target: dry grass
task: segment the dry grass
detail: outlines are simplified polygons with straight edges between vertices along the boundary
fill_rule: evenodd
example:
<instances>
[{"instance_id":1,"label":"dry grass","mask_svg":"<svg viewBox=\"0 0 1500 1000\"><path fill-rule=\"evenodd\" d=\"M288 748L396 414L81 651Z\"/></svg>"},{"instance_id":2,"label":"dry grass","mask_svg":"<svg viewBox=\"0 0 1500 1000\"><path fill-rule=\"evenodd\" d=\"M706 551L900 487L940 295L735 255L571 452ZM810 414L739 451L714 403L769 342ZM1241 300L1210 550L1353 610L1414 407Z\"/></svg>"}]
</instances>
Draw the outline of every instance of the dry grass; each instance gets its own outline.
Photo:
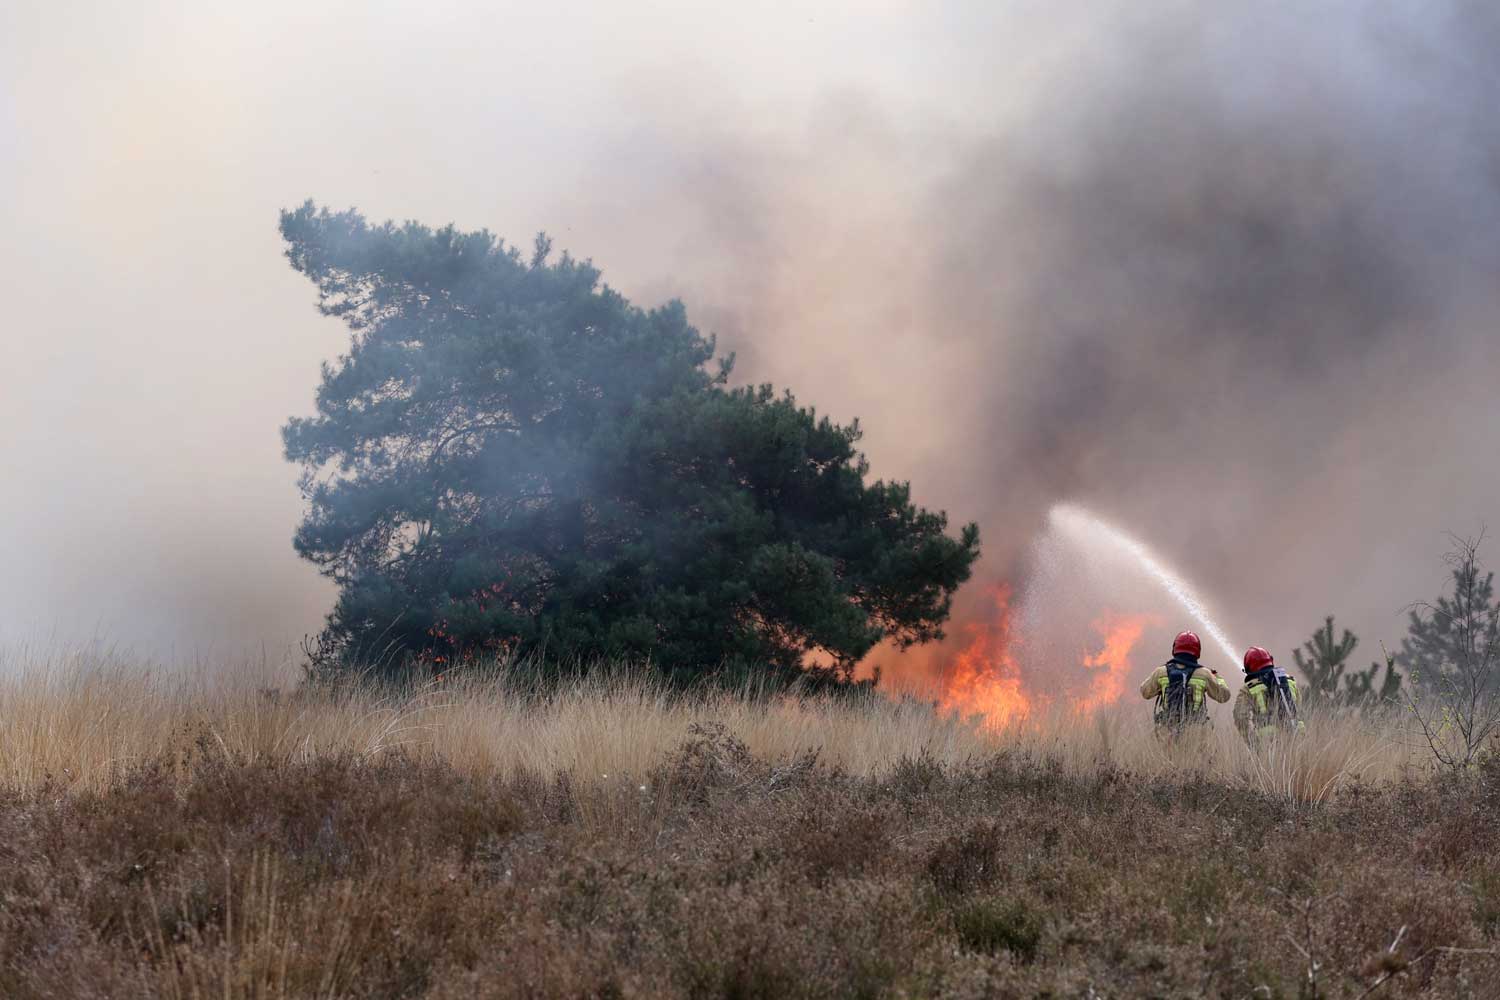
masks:
<instances>
[{"instance_id":1,"label":"dry grass","mask_svg":"<svg viewBox=\"0 0 1500 1000\"><path fill-rule=\"evenodd\" d=\"M48 780L78 789L103 790L141 762L155 759L180 744L183 732L204 730L226 755L249 761L291 761L344 752L370 757L401 747L417 757L438 758L467 774L565 773L583 783L626 783L652 770L680 743L690 724L710 719L725 725L758 756L783 760L817 748L824 761L858 775L871 775L906 757L925 755L949 764L991 751L996 742L975 727L937 717L928 706L914 701L768 698L713 689L687 694L664 687L642 673L600 672L543 692L498 672L484 679L425 685L401 692L368 684L318 692L298 690L296 670L264 664L218 665L199 671L144 669L122 661L76 656L0 663L0 783L25 790Z\"/></svg>"},{"instance_id":2,"label":"dry grass","mask_svg":"<svg viewBox=\"0 0 1500 1000\"><path fill-rule=\"evenodd\" d=\"M344 752L370 757L401 747L417 757L437 758L469 775L566 774L576 783L628 786L659 766L692 724L712 719L764 760L788 760L811 750L826 764L858 777L879 776L900 761L924 756L947 767L1013 749L1061 761L1074 773L1086 774L1105 764L1150 777L1188 772L1300 802L1322 802L1343 784L1392 782L1424 767L1424 758L1390 719L1371 721L1355 716L1309 718L1308 736L1252 753L1237 737L1224 710L1211 730L1179 745L1166 745L1152 734L1146 703L1128 701L1088 718L1057 712L1000 730L938 714L923 699L876 696L835 698L758 697L747 691L673 692L640 673L600 671L542 693L501 671L451 684L430 684L399 693L367 684L319 693L298 690L298 671L286 663L217 664L191 671L142 668L118 658L85 655L30 657L14 653L0 667L0 784L23 790L47 782L100 791L143 762L157 759L180 743L183 732L205 732L225 754L246 761L291 761Z\"/></svg>"}]
</instances>

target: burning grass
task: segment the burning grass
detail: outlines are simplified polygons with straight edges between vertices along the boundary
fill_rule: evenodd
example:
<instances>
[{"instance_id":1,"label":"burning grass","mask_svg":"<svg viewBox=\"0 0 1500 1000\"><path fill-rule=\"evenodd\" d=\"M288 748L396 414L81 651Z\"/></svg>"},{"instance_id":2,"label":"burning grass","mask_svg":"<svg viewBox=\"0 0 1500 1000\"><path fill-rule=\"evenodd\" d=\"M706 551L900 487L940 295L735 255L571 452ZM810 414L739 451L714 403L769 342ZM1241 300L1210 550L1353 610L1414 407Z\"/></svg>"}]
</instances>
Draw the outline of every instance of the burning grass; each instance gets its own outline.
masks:
<instances>
[{"instance_id":1,"label":"burning grass","mask_svg":"<svg viewBox=\"0 0 1500 1000\"><path fill-rule=\"evenodd\" d=\"M1373 996L1485 996L1499 977L1500 765L1458 779L1424 775L1392 727L1317 719L1308 739L1255 756L1238 745L1225 718L1195 746L1165 747L1151 738L1143 701L1087 718L1056 710L1001 729L948 717L913 699L793 700L723 692L673 693L618 673L542 693L499 677L393 695L369 689L297 694L277 675L254 669L215 677L144 674L119 664L14 664L0 689L0 996L722 996L1043 995Z\"/></svg>"}]
</instances>

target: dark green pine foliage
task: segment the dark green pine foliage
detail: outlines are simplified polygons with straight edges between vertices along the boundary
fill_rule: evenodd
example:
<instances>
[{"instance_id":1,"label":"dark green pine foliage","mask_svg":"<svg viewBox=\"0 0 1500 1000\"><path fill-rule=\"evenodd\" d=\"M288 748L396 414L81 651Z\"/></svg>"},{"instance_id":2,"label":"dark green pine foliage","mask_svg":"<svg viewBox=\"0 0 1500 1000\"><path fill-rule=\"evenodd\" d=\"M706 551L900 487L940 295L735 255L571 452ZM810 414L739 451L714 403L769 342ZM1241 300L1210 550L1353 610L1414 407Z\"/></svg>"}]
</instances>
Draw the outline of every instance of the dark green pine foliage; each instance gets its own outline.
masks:
<instances>
[{"instance_id":1,"label":"dark green pine foliage","mask_svg":"<svg viewBox=\"0 0 1500 1000\"><path fill-rule=\"evenodd\" d=\"M906 484L867 483L858 426L839 426L768 387L727 389L730 358L710 370L715 344L690 325L680 302L644 312L601 283L598 270L565 254L554 260L543 236L528 259L490 235L414 224L370 226L356 211L333 213L308 203L280 218L289 262L317 285L323 313L341 318L353 332L349 353L324 368L315 417L292 419L283 430L287 458L302 465L307 514L295 537L296 550L337 583L340 593L318 647L325 661L344 665L446 663L500 651L538 654L551 662L614 658L648 660L681 680L734 663L794 676L812 662L841 679L881 640L903 647L939 638L954 593L979 555L976 526L947 537L945 516L915 507Z\"/></svg>"},{"instance_id":2,"label":"dark green pine foliage","mask_svg":"<svg viewBox=\"0 0 1500 1000\"><path fill-rule=\"evenodd\" d=\"M1409 674L1417 688L1442 689L1445 680L1487 670L1500 658L1500 604L1495 601L1493 573L1482 570L1476 551L1478 541L1473 545L1459 548L1452 558L1452 592L1439 597L1436 604L1415 606L1409 613L1408 633L1395 660Z\"/></svg>"},{"instance_id":3,"label":"dark green pine foliage","mask_svg":"<svg viewBox=\"0 0 1500 1000\"><path fill-rule=\"evenodd\" d=\"M1327 703L1341 699L1340 686L1349 657L1358 644L1358 638L1346 628L1339 639L1334 640L1334 616L1330 615L1325 618L1325 624L1303 645L1303 649L1293 651L1302 686L1310 701Z\"/></svg>"},{"instance_id":4,"label":"dark green pine foliage","mask_svg":"<svg viewBox=\"0 0 1500 1000\"><path fill-rule=\"evenodd\" d=\"M1373 662L1367 670L1355 672L1345 678L1347 703L1359 707L1394 704L1400 696L1402 688L1402 676L1396 669L1394 656L1387 655L1384 662ZM1374 682L1378 674L1380 678L1379 686Z\"/></svg>"},{"instance_id":5,"label":"dark green pine foliage","mask_svg":"<svg viewBox=\"0 0 1500 1000\"><path fill-rule=\"evenodd\" d=\"M1402 676L1395 670L1392 658L1388 657L1385 663L1372 663L1367 670L1346 672L1350 658L1360 641L1347 627L1335 641L1334 616L1328 615L1324 624L1294 655L1302 689L1307 693L1309 702L1329 706L1344 705L1356 708L1364 708L1395 701L1400 692ZM1378 674L1380 681L1379 686L1375 682Z\"/></svg>"}]
</instances>

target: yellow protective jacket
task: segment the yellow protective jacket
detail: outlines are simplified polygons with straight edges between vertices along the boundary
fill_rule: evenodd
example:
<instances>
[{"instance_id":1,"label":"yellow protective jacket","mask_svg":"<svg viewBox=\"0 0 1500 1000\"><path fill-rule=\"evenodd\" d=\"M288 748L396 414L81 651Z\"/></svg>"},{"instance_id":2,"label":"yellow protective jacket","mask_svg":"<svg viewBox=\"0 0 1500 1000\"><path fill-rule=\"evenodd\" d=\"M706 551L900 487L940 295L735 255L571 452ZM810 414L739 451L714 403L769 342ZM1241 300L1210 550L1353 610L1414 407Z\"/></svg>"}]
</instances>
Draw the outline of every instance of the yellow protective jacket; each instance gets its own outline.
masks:
<instances>
[{"instance_id":1,"label":"yellow protective jacket","mask_svg":"<svg viewBox=\"0 0 1500 1000\"><path fill-rule=\"evenodd\" d=\"M1190 676L1188 685L1192 702L1191 707L1195 712L1202 708L1204 695L1221 703L1228 702L1230 698L1230 690L1227 682L1220 678L1208 668L1198 667ZM1164 665L1156 668L1140 687L1141 696L1146 699L1154 699L1161 695L1168 686L1168 668Z\"/></svg>"},{"instance_id":2,"label":"yellow protective jacket","mask_svg":"<svg viewBox=\"0 0 1500 1000\"><path fill-rule=\"evenodd\" d=\"M1274 710L1275 692L1265 683L1257 679L1245 684L1238 692L1233 709L1233 718L1236 727L1246 741L1253 744L1259 739L1273 737L1282 727ZM1288 689L1294 708L1300 708L1300 697L1295 679L1287 676ZM1295 726L1297 731L1303 730L1303 725L1299 720Z\"/></svg>"}]
</instances>

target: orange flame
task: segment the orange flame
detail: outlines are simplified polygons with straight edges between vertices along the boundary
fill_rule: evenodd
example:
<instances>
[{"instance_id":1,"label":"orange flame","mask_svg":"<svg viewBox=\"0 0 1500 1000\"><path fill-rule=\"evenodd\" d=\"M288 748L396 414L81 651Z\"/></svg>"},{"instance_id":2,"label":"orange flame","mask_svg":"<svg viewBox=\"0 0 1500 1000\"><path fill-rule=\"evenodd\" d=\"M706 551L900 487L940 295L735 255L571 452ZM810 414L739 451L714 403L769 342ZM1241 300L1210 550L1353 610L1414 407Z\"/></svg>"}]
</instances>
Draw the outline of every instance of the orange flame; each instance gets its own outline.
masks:
<instances>
[{"instance_id":1,"label":"orange flame","mask_svg":"<svg viewBox=\"0 0 1500 1000\"><path fill-rule=\"evenodd\" d=\"M938 704L941 709L967 716L977 714L984 716L986 725L997 728L1026 717L1032 710L1031 700L1022 687L1022 677L1011 649L1012 635L1009 586L1000 585L991 590L997 613L991 621L971 622L964 627L970 640L957 655L944 677L944 690Z\"/></svg>"},{"instance_id":2,"label":"orange flame","mask_svg":"<svg viewBox=\"0 0 1500 1000\"><path fill-rule=\"evenodd\" d=\"M1094 622L1092 627L1103 636L1103 646L1097 653L1084 657L1083 665L1093 671L1087 693L1076 701L1075 708L1080 715L1088 715L1107 705L1117 703L1129 688L1135 672L1132 668L1131 653L1146 628L1161 624L1157 616L1144 614L1130 615L1108 613Z\"/></svg>"}]
</instances>

